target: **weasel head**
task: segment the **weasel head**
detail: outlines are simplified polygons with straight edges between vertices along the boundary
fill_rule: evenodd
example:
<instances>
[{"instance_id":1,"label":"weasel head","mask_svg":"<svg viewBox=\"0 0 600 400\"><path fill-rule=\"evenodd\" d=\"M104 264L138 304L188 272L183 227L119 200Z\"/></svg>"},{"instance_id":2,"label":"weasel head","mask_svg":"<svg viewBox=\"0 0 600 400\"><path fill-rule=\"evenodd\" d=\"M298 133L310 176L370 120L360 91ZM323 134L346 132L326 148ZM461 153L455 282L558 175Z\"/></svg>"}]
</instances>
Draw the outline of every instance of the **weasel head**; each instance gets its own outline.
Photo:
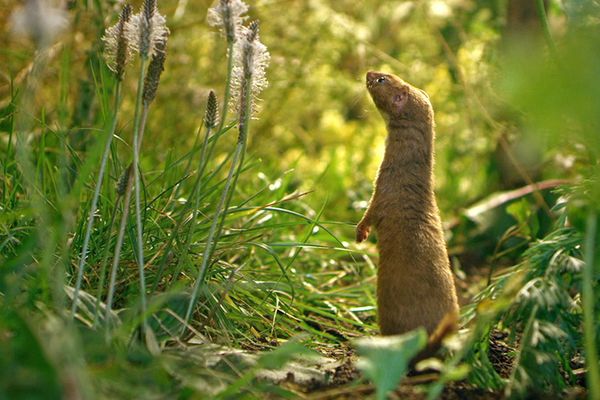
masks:
<instances>
[{"instance_id":1,"label":"weasel head","mask_svg":"<svg viewBox=\"0 0 600 400\"><path fill-rule=\"evenodd\" d=\"M405 120L418 122L433 123L433 110L428 95L424 91L409 84L393 74L387 74L379 72L369 71L366 75L366 86L376 106L386 122Z\"/></svg>"}]
</instances>

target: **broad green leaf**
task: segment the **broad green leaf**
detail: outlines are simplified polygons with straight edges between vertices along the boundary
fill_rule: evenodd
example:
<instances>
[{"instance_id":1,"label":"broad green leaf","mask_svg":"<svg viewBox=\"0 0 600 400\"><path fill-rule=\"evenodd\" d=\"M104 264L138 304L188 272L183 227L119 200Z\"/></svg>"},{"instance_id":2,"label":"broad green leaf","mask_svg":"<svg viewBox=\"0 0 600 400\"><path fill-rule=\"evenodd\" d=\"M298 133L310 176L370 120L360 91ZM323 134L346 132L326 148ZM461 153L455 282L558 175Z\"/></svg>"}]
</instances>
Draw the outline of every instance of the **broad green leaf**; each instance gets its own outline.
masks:
<instances>
[{"instance_id":1,"label":"broad green leaf","mask_svg":"<svg viewBox=\"0 0 600 400\"><path fill-rule=\"evenodd\" d=\"M422 328L398 336L362 338L355 342L360 357L357 365L363 372L375 385L377 394L376 397L379 400L385 399L388 392L393 391L408 371L408 367L409 363L414 356L425 347L427 340L427 336L426 331Z\"/></svg>"}]
</instances>

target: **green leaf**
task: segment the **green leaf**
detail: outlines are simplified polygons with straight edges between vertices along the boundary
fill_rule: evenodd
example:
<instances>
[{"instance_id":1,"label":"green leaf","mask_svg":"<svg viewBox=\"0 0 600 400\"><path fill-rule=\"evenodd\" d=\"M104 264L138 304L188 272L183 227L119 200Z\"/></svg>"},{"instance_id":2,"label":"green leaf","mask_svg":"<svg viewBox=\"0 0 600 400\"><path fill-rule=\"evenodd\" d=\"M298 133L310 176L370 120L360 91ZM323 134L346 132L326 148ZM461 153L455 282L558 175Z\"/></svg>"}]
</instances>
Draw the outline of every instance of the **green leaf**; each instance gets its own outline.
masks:
<instances>
[{"instance_id":1,"label":"green leaf","mask_svg":"<svg viewBox=\"0 0 600 400\"><path fill-rule=\"evenodd\" d=\"M416 355L425 347L427 340L427 336L426 331L422 328L397 336L361 338L355 342L360 357L357 364L358 367L375 385L377 393L376 399L381 400L386 398L387 393L395 389L408 370L408 366L411 359Z\"/></svg>"}]
</instances>

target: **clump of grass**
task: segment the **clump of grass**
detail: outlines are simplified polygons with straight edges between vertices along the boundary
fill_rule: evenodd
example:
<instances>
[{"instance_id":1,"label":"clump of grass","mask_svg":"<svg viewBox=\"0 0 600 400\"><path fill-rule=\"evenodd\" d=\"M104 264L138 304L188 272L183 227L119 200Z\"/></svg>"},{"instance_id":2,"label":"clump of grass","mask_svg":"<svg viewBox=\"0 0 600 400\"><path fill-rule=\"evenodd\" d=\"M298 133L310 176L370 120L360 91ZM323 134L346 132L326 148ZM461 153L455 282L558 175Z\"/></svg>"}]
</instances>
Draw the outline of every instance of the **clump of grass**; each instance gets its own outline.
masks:
<instances>
[{"instance_id":1,"label":"clump of grass","mask_svg":"<svg viewBox=\"0 0 600 400\"><path fill-rule=\"evenodd\" d=\"M575 383L570 362L578 355L582 345L579 332L582 320L580 291L582 283L581 274L584 263L581 248L583 236L567 223L564 203L560 203L552 210L558 217L553 230L541 240L532 244L523 255L523 261L500 275L476 297L474 304L466 309L465 319L474 321L473 335L466 350L468 364L479 366L471 371L470 377L478 386L504 387L507 396L523 395L533 391L555 393ZM489 335L492 327L509 332L508 341L516 350L510 375L505 381L496 373L487 355Z\"/></svg>"},{"instance_id":2,"label":"clump of grass","mask_svg":"<svg viewBox=\"0 0 600 400\"><path fill-rule=\"evenodd\" d=\"M106 321L111 314L113 298L123 242L128 219L131 191L135 188L136 254L138 266L140 292L141 314L145 315L147 306L145 274L144 249L140 185L141 185L139 160L141 147L150 105L156 96L160 78L166 57L166 46L169 33L165 18L158 12L156 0L146 0L138 14L132 16L130 6L126 4L116 25L107 29L103 39L106 45L105 52L108 67L115 73L117 81L115 92L113 121L106 142L101 162L85 234L73 299L72 314L74 314L78 304L78 298L85 269L85 262L104 175L117 122L117 117L121 99L121 83L123 79L126 65L134 53L140 53L140 68L134 118L133 153L133 160L122 177L117 189L118 199L123 199L123 207L108 288L106 312Z\"/></svg>"},{"instance_id":3,"label":"clump of grass","mask_svg":"<svg viewBox=\"0 0 600 400\"><path fill-rule=\"evenodd\" d=\"M304 206L294 211L287 209L298 196L286 197L286 192L264 189L244 199L235 207L231 206L241 176L249 166L244 162L251 118L257 114L257 97L267 84L265 72L270 53L260 41L258 23L242 24L247 7L243 3L223 1L217 7L239 7L227 14L235 20L222 19L233 34L227 34L228 66L225 100L220 113L216 94L210 90L198 146L182 157L167 162L163 173L147 184L145 190L149 193L160 183L160 191L143 206L141 197L142 171L140 167L141 147L151 104L158 91L159 78L164 66L168 31L154 1L145 1L140 12L125 22L125 18L107 32L122 41L121 49L108 47L107 61L116 79L116 93L121 97L120 86L125 77L124 64L140 52L140 65L133 123L133 159L123 171L116 188L116 194L108 228L97 232L108 234L99 268L89 271L98 276L95 301L89 302L89 295L82 286L85 281L85 258L93 241L93 217L88 219L78 274L72 297L72 311L84 306L81 295L85 297L85 308L94 303L95 310L79 313L78 318L95 329L103 321L108 339L116 339L120 334L142 323L148 338L153 336L152 330L160 331L161 340L176 340L183 330L198 332L193 326L214 318L222 331L231 332L231 339L247 336L244 330L251 326L285 336L293 336L296 326L284 323L279 329L273 325L278 310L287 309L287 314L315 313L314 324L337 326L335 311L321 308L320 301L307 299L294 304L294 287L300 283L289 275L292 265L300 260L300 249L328 249L327 245L314 247L308 243L315 230L321 229L337 247L336 252L343 255L347 250L320 221L320 212L308 218ZM229 156L214 166L212 156L217 142L232 130L225 120L229 108L236 111L237 140ZM303 240L269 244L272 230L294 229L299 224L308 224ZM231 308L234 313L244 313L257 308L258 314L246 321L222 313L223 305L218 293L223 292L238 299L240 306ZM114 164L119 166L118 153L106 142L101 165L103 169L112 154ZM133 303L129 287L138 287L139 312L130 311L128 305ZM320 332L309 323L302 323L302 328L332 340L335 336ZM177 204L178 197L167 194L187 192L188 196L184 204ZM137 279L126 268L133 258L137 267ZM351 311L352 318L343 321L355 327L359 320ZM97 180L95 192L102 193L101 176ZM134 202L134 223L130 221L130 203ZM89 215L96 215L100 207L93 203ZM111 124L113 135L117 124L115 111ZM159 210L167 210L173 218L164 218ZM263 205L251 206L254 201L264 201ZM263 252L269 260L257 255L255 251ZM195 176L193 183L187 187L188 178ZM143 31L157 28L160 34ZM273 201L269 196L276 194L280 200ZM272 224L264 223L272 219L280 222ZM226 226L239 226L233 232ZM182 178L172 171L183 171ZM213 332L211 327L205 326L205 332ZM131 238L132 246L127 246L127 238ZM239 257L251 257L243 263ZM125 304L127 312L118 312ZM242 273L242 268L251 268L247 273ZM158 267L154 266L153 260L159 260ZM327 294L314 298L327 299ZM227 259L230 252L235 260ZM251 267L254 262L261 268Z\"/></svg>"}]
</instances>

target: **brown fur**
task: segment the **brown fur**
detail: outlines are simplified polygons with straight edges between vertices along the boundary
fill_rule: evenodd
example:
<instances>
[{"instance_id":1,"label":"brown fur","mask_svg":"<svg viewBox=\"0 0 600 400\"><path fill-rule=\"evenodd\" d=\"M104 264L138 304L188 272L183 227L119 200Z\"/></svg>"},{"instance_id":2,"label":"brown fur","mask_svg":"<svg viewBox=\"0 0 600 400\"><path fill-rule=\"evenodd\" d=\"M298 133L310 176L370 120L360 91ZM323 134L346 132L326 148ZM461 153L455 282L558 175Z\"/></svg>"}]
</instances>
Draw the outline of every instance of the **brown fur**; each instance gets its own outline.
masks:
<instances>
[{"instance_id":1,"label":"brown fur","mask_svg":"<svg viewBox=\"0 0 600 400\"><path fill-rule=\"evenodd\" d=\"M367 210L357 226L357 242L367 239L371 225L375 228L378 236L379 264L377 284L378 314L380 330L383 335L401 334L421 326L431 335L428 348L437 349L442 338L451 330L455 330L458 311L457 296L448 257L439 212L433 191L434 135L434 125L433 110L427 94L393 75L374 72L368 72L367 77L367 88L378 109L387 123L388 133L383 161L377 175L374 191Z\"/></svg>"}]
</instances>

